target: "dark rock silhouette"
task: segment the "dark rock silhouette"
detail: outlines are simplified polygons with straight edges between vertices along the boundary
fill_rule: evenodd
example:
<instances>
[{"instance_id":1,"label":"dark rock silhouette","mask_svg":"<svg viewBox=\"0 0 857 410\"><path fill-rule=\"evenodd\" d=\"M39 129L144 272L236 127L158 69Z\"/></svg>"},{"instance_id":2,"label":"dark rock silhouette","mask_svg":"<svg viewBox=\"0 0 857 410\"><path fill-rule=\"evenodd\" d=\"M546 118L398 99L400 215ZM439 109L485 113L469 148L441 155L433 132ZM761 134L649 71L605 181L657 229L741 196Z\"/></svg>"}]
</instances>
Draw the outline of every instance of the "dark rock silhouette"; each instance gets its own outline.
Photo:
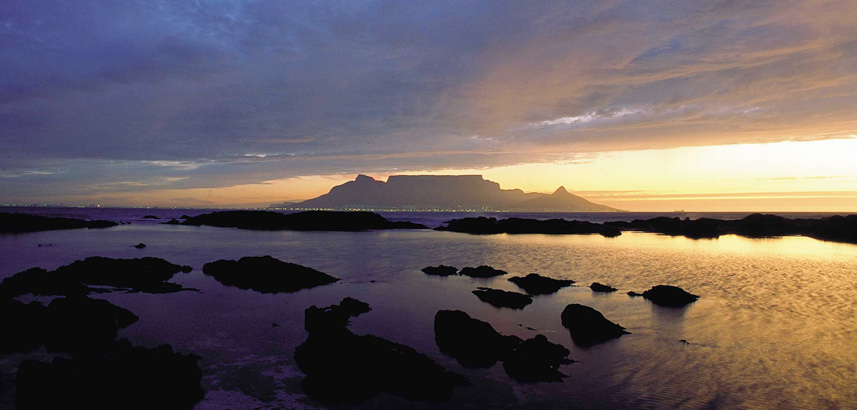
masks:
<instances>
[{"instance_id":1,"label":"dark rock silhouette","mask_svg":"<svg viewBox=\"0 0 857 410\"><path fill-rule=\"evenodd\" d=\"M154 293L167 293L186 290L177 284L166 282L179 272L190 271L191 267L172 264L162 259L150 257L129 259L116 259L100 257L89 257L83 260L66 265L49 272L39 268L32 268L5 279L0 284L0 295L20 296L25 294L42 295L80 295L96 292L120 291Z\"/></svg>"},{"instance_id":2,"label":"dark rock silhouette","mask_svg":"<svg viewBox=\"0 0 857 410\"><path fill-rule=\"evenodd\" d=\"M535 273L531 273L524 277L512 277L509 280L526 291L529 295L538 295L555 293L556 292L563 287L566 287L571 285L575 282L571 280L560 280L542 276Z\"/></svg>"},{"instance_id":3,"label":"dark rock silhouette","mask_svg":"<svg viewBox=\"0 0 857 410\"><path fill-rule=\"evenodd\" d=\"M471 267L466 267L461 269L458 274L462 275L467 276L475 278L488 278L507 274L507 272L502 270L496 269L490 266L486 265L482 265L475 268Z\"/></svg>"},{"instance_id":4,"label":"dark rock silhouette","mask_svg":"<svg viewBox=\"0 0 857 410\"><path fill-rule=\"evenodd\" d=\"M154 215L147 215L143 216L143 219L161 219L158 216Z\"/></svg>"},{"instance_id":5,"label":"dark rock silhouette","mask_svg":"<svg viewBox=\"0 0 857 410\"><path fill-rule=\"evenodd\" d=\"M46 217L17 213L4 213L0 212L0 233L20 233L53 230L75 229L88 228L92 229L99 228L105 228L119 225L118 223L104 220L93 220L89 221L80 219L52 217Z\"/></svg>"},{"instance_id":6,"label":"dark rock silhouette","mask_svg":"<svg viewBox=\"0 0 857 410\"><path fill-rule=\"evenodd\" d=\"M331 231L354 231L400 229L428 229L423 225L407 222L392 222L375 213L367 212L352 212L310 211L287 214L265 211L223 211L199 215L185 220L182 224L198 226L203 225L222 227L233 227L242 229L263 230Z\"/></svg>"},{"instance_id":7,"label":"dark rock silhouette","mask_svg":"<svg viewBox=\"0 0 857 410\"><path fill-rule=\"evenodd\" d=\"M628 293L627 291L627 295L631 297L640 297L644 294L633 291L629 291Z\"/></svg>"},{"instance_id":8,"label":"dark rock silhouette","mask_svg":"<svg viewBox=\"0 0 857 410\"><path fill-rule=\"evenodd\" d=\"M545 336L539 334L533 338L523 341L514 350L503 362L503 366L506 373L515 380L522 383L541 382L560 382L566 376L558 370L559 365L574 362L566 357L571 353L564 346L549 342Z\"/></svg>"},{"instance_id":9,"label":"dark rock silhouette","mask_svg":"<svg viewBox=\"0 0 857 410\"><path fill-rule=\"evenodd\" d=\"M503 362L504 369L509 376L519 382L545 382L560 381L566 376L558 371L559 365L573 362L567 358L569 351L563 346L551 343L542 335L523 341L516 336L505 336L499 333L488 323L472 318L464 312L458 311L441 310L436 314L434 323L436 343L442 352L453 357L465 367L491 367L499 361Z\"/></svg>"},{"instance_id":10,"label":"dark rock silhouette","mask_svg":"<svg viewBox=\"0 0 857 410\"><path fill-rule=\"evenodd\" d=\"M146 247L147 246L143 243L138 243L138 244L134 246L134 247L138 249L142 249Z\"/></svg>"},{"instance_id":11,"label":"dark rock silhouette","mask_svg":"<svg viewBox=\"0 0 857 410\"><path fill-rule=\"evenodd\" d=\"M516 336L505 336L497 332L489 323L472 318L467 313L460 311L441 310L437 312L434 322L435 339L438 346L442 352L456 359L462 365L468 367L490 367L509 356L516 346L521 343L521 339Z\"/></svg>"},{"instance_id":12,"label":"dark rock silhouette","mask_svg":"<svg viewBox=\"0 0 857 410\"><path fill-rule=\"evenodd\" d=\"M223 260L207 263L203 266L203 273L212 277L224 285L253 290L264 293L295 292L299 290L328 284L338 281L339 279L308 267L281 261L270 256L244 257L238 260Z\"/></svg>"},{"instance_id":13,"label":"dark rock silhouette","mask_svg":"<svg viewBox=\"0 0 857 410\"><path fill-rule=\"evenodd\" d=\"M373 396L385 392L413 400L439 402L450 398L453 388L467 383L463 377L447 371L426 356L405 345L396 343L371 335L354 335L346 326L348 318L357 316L369 308L365 303L353 299L325 308L312 307L306 310L305 327L309 334L307 340L296 348L294 357L297 365L307 376L300 385L309 396L326 403L360 403Z\"/></svg>"},{"instance_id":14,"label":"dark rock silhouette","mask_svg":"<svg viewBox=\"0 0 857 410\"><path fill-rule=\"evenodd\" d=\"M520 293L482 287L481 287L471 293L475 295L482 301L490 304L496 307L501 308L522 309L533 302L531 297Z\"/></svg>"},{"instance_id":15,"label":"dark rock silhouette","mask_svg":"<svg viewBox=\"0 0 857 410\"><path fill-rule=\"evenodd\" d=\"M170 345L163 345L153 349L132 346L127 340L116 342L108 351L95 355L78 355L71 359L58 357L47 363L30 360L23 362L18 368L16 407L20 409L52 409L67 408L90 409L190 409L204 397L200 382L203 373L197 364L198 356L175 353Z\"/></svg>"},{"instance_id":16,"label":"dark rock silhouette","mask_svg":"<svg viewBox=\"0 0 857 410\"><path fill-rule=\"evenodd\" d=\"M520 218L510 218L498 220L497 218L478 217L470 218L453 219L434 229L437 230L476 234L498 234L502 233L513 234L601 234L610 238L622 233L615 228L603 226L595 223L579 221L571 221L560 219L541 220Z\"/></svg>"},{"instance_id":17,"label":"dark rock silhouette","mask_svg":"<svg viewBox=\"0 0 857 410\"><path fill-rule=\"evenodd\" d=\"M569 304L563 311L561 315L562 325L568 329L575 344L581 346L589 346L622 336L627 333L624 328L608 320L598 311L590 307L578 304Z\"/></svg>"},{"instance_id":18,"label":"dark rock silhouette","mask_svg":"<svg viewBox=\"0 0 857 410\"><path fill-rule=\"evenodd\" d=\"M46 308L40 302L31 302L27 304L8 298L0 298L0 331L3 335L0 339L0 354L17 353L25 353L37 349L44 343L45 331Z\"/></svg>"},{"instance_id":19,"label":"dark rock silhouette","mask_svg":"<svg viewBox=\"0 0 857 410\"><path fill-rule=\"evenodd\" d=\"M593 282L590 286L591 287L589 288L595 292L613 292L617 291L617 289L597 282Z\"/></svg>"},{"instance_id":20,"label":"dark rock silhouette","mask_svg":"<svg viewBox=\"0 0 857 410\"><path fill-rule=\"evenodd\" d=\"M91 353L104 351L112 345L118 334L118 330L129 326L138 321L138 317L131 312L104 300L78 296L56 299L50 302L46 310L45 325L45 346L49 352Z\"/></svg>"},{"instance_id":21,"label":"dark rock silhouette","mask_svg":"<svg viewBox=\"0 0 857 410\"><path fill-rule=\"evenodd\" d=\"M185 220L190 218L191 217L186 214L184 214L177 219L183 219Z\"/></svg>"},{"instance_id":22,"label":"dark rock silhouette","mask_svg":"<svg viewBox=\"0 0 857 410\"><path fill-rule=\"evenodd\" d=\"M450 266L442 265L437 266L431 266L423 268L421 271L429 275L438 276L447 276L456 275L458 272L457 268Z\"/></svg>"},{"instance_id":23,"label":"dark rock silhouette","mask_svg":"<svg viewBox=\"0 0 857 410\"><path fill-rule=\"evenodd\" d=\"M666 285L657 285L648 290L643 292L642 296L647 299L660 306L671 307L681 307L696 301L699 297L699 296L691 294L679 287Z\"/></svg>"},{"instance_id":24,"label":"dark rock silhouette","mask_svg":"<svg viewBox=\"0 0 857 410\"><path fill-rule=\"evenodd\" d=\"M163 224L172 225L178 225L182 224L182 222L176 219L171 219L168 221L163 223Z\"/></svg>"}]
</instances>

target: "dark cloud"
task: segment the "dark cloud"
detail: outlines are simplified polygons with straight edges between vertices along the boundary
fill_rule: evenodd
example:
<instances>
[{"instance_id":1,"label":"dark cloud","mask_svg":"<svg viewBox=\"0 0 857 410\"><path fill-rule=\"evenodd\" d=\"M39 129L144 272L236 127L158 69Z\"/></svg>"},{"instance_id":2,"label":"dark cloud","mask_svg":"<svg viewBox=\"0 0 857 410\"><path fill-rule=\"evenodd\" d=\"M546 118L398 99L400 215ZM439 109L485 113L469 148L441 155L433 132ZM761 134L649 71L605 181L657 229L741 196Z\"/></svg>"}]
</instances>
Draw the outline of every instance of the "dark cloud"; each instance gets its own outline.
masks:
<instances>
[{"instance_id":1,"label":"dark cloud","mask_svg":"<svg viewBox=\"0 0 857 410\"><path fill-rule=\"evenodd\" d=\"M700 2L615 0L562 2L445 1L424 3L383 1L279 2L232 1L200 2L35 2L7 0L0 10L0 141L3 193L11 197L66 190L137 189L141 186L210 187L303 175L485 167L551 159L556 153L565 153L835 137L857 131L853 110L857 103L857 12L853 1L749 1L719 0Z\"/></svg>"}]
</instances>

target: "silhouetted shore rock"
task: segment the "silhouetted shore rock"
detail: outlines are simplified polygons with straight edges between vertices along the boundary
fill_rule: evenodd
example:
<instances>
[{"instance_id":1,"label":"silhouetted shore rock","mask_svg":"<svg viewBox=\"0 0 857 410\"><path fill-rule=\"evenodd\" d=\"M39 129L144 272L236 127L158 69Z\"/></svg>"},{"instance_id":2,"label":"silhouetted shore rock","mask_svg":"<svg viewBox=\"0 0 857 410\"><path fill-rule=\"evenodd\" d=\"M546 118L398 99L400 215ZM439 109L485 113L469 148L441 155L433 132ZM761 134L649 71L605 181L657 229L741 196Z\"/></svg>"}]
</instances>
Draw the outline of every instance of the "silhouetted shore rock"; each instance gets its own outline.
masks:
<instances>
[{"instance_id":1,"label":"silhouetted shore rock","mask_svg":"<svg viewBox=\"0 0 857 410\"><path fill-rule=\"evenodd\" d=\"M501 308L522 309L533 302L531 297L520 293L482 287L481 287L476 290L471 292L475 295L482 301L490 304L496 307Z\"/></svg>"},{"instance_id":2,"label":"silhouetted shore rock","mask_svg":"<svg viewBox=\"0 0 857 410\"><path fill-rule=\"evenodd\" d=\"M630 291L626 293L628 294L627 295L631 297L640 297L644 295L635 291Z\"/></svg>"},{"instance_id":3,"label":"silhouetted shore rock","mask_svg":"<svg viewBox=\"0 0 857 410\"><path fill-rule=\"evenodd\" d=\"M499 333L488 323L472 318L464 312L458 311L441 310L436 313L434 325L436 343L442 352L454 358L465 367L491 367L499 361L503 362L504 369L509 376L519 382L544 382L561 381L565 375L558 371L559 365L573 362L566 357L570 352L561 345L551 343L541 334L525 341L515 336L505 336Z\"/></svg>"},{"instance_id":4,"label":"silhouetted shore rock","mask_svg":"<svg viewBox=\"0 0 857 410\"><path fill-rule=\"evenodd\" d=\"M857 215L823 217L819 219L790 219L774 215L760 214L753 214L738 220L722 220L707 218L701 218L696 220L664 217L659 217L646 220L635 220L631 222L607 222L603 225L621 230L631 230L658 233L674 236L683 236L700 239L705 238L716 238L722 235L731 234L754 238L799 235L830 241L852 243L857 243Z\"/></svg>"},{"instance_id":5,"label":"silhouetted shore rock","mask_svg":"<svg viewBox=\"0 0 857 410\"><path fill-rule=\"evenodd\" d=\"M589 346L603 342L627 334L623 327L608 320L598 311L590 307L578 304L569 304L563 311L561 315L562 325L567 328L575 344L582 346Z\"/></svg>"},{"instance_id":6,"label":"silhouetted shore rock","mask_svg":"<svg viewBox=\"0 0 857 410\"><path fill-rule=\"evenodd\" d=\"M158 216L149 214L151 215L147 215L143 216L143 219L161 219Z\"/></svg>"},{"instance_id":7,"label":"silhouetted shore rock","mask_svg":"<svg viewBox=\"0 0 857 410\"><path fill-rule=\"evenodd\" d=\"M473 267L466 267L461 269L458 274L475 278L488 278L507 274L507 272L502 270L496 269L490 266L486 265L482 265L475 268Z\"/></svg>"},{"instance_id":8,"label":"silhouetted shore rock","mask_svg":"<svg viewBox=\"0 0 857 410\"><path fill-rule=\"evenodd\" d=\"M510 218L498 220L496 218L478 217L470 218L454 219L446 222L435 230L458 232L474 234L497 234L501 233L514 234L602 234L608 237L614 237L622 234L619 230L612 227L605 228L604 226L595 223L580 221L571 221L560 219L541 220L520 218Z\"/></svg>"},{"instance_id":9,"label":"silhouetted shore rock","mask_svg":"<svg viewBox=\"0 0 857 410\"><path fill-rule=\"evenodd\" d=\"M456 275L458 272L457 268L450 266L442 265L437 266L429 266L422 269L421 271L429 275L438 276L449 276Z\"/></svg>"},{"instance_id":10,"label":"silhouetted shore rock","mask_svg":"<svg viewBox=\"0 0 857 410\"><path fill-rule=\"evenodd\" d=\"M176 219L171 219L168 221L163 223L163 224L172 225L178 225L182 224L182 222Z\"/></svg>"},{"instance_id":11,"label":"silhouetted shore rock","mask_svg":"<svg viewBox=\"0 0 857 410\"><path fill-rule=\"evenodd\" d=\"M3 335L0 339L0 354L17 353L26 353L36 349L43 345L45 336L45 328L46 308L39 302L31 302L26 304L10 298L0 298L0 331Z\"/></svg>"},{"instance_id":12,"label":"silhouetted shore rock","mask_svg":"<svg viewBox=\"0 0 857 410\"><path fill-rule=\"evenodd\" d=\"M569 286L573 284L574 280L560 280L542 276L535 273L531 273L524 277L515 277L509 278L509 281L514 283L526 291L529 295L539 295L555 293L561 288Z\"/></svg>"},{"instance_id":13,"label":"silhouetted shore rock","mask_svg":"<svg viewBox=\"0 0 857 410\"><path fill-rule=\"evenodd\" d=\"M20 409L52 409L67 408L90 409L190 409L204 397L200 382L203 373L197 364L198 356L175 353L170 345L163 345L153 349L132 346L126 339L114 344L108 351L95 355L78 355L71 359L56 357L49 363L28 360L20 364L17 375L17 390L16 407Z\"/></svg>"},{"instance_id":14,"label":"silhouetted shore rock","mask_svg":"<svg viewBox=\"0 0 857 410\"><path fill-rule=\"evenodd\" d=\"M300 385L309 396L326 403L360 403L373 396L385 392L413 400L440 402L451 397L453 388L468 383L462 376L449 372L426 356L407 346L370 335L354 335L346 326L348 318L355 317L369 309L365 303L353 299L325 308L310 307L306 310L305 327L309 334L307 340L296 348L294 357L297 365L307 376Z\"/></svg>"},{"instance_id":15,"label":"silhouetted shore rock","mask_svg":"<svg viewBox=\"0 0 857 410\"><path fill-rule=\"evenodd\" d=\"M617 291L617 289L613 287L596 282L594 282L590 285L590 289L595 292L613 292Z\"/></svg>"},{"instance_id":16,"label":"silhouetted shore rock","mask_svg":"<svg viewBox=\"0 0 857 410\"><path fill-rule=\"evenodd\" d=\"M223 260L207 263L203 266L203 273L212 277L224 285L253 290L264 293L295 292L302 289L325 285L338 281L339 279L308 267L281 261L270 256L260 257L243 257L237 261L233 260Z\"/></svg>"},{"instance_id":17,"label":"silhouetted shore rock","mask_svg":"<svg viewBox=\"0 0 857 410\"><path fill-rule=\"evenodd\" d=\"M17 213L4 213L0 212L0 233L21 233L54 230L89 228L91 229L112 227L118 225L118 223L104 220L86 220L70 218L50 217L46 217Z\"/></svg>"},{"instance_id":18,"label":"silhouetted shore rock","mask_svg":"<svg viewBox=\"0 0 857 410\"><path fill-rule=\"evenodd\" d=\"M681 307L696 301L699 297L699 296L691 294L679 287L666 285L657 285L648 290L643 292L642 296L647 299L660 306L671 307Z\"/></svg>"},{"instance_id":19,"label":"silhouetted shore rock","mask_svg":"<svg viewBox=\"0 0 857 410\"><path fill-rule=\"evenodd\" d=\"M133 247L135 247L135 248L139 249L143 249L147 246L143 243L139 243Z\"/></svg>"},{"instance_id":20,"label":"silhouetted shore rock","mask_svg":"<svg viewBox=\"0 0 857 410\"><path fill-rule=\"evenodd\" d=\"M242 229L263 230L331 231L354 231L400 229L428 229L424 225L407 222L392 222L375 213L367 212L309 211L287 214L265 211L221 211L190 217L181 224L198 226L203 225L222 227L233 227Z\"/></svg>"},{"instance_id":21,"label":"silhouetted shore rock","mask_svg":"<svg viewBox=\"0 0 857 410\"><path fill-rule=\"evenodd\" d=\"M170 263L162 259L150 257L129 259L116 259L101 257L89 257L61 267L53 271L35 268L20 272L0 282L0 296L18 296L28 294L43 296L82 295L94 292L120 291L154 293L168 293L187 290L180 285L166 282L179 272L189 272L191 268Z\"/></svg>"}]
</instances>

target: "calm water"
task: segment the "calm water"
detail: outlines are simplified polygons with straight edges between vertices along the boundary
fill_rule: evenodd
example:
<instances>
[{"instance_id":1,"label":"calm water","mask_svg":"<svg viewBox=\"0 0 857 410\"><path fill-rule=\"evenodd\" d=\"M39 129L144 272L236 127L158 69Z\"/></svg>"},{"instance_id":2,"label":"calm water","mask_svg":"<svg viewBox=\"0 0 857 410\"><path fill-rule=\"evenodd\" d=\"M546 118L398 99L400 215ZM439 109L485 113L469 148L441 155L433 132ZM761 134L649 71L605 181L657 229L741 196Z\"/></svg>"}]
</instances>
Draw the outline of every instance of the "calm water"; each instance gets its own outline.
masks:
<instances>
[{"instance_id":1,"label":"calm water","mask_svg":"<svg viewBox=\"0 0 857 410\"><path fill-rule=\"evenodd\" d=\"M292 357L294 348L304 340L303 310L310 305L327 306L348 295L368 302L374 310L354 320L351 328L359 334L373 334L417 348L448 368L466 375L474 385L457 390L452 400L439 406L408 402L392 396L380 396L362 405L368 408L857 408L857 246L804 238L748 239L729 235L716 240L694 240L641 233L626 233L616 239L592 235L508 235L482 236L430 231L367 232L257 232L218 228L161 225L139 219L149 212L166 218L199 211L173 210L99 210L81 216L130 221L134 223L102 230L59 231L0 236L0 278L34 266L51 269L88 256L130 257L155 256L195 268L173 280L202 291L166 295L112 294L103 297L136 313L142 319L120 335L150 347L164 342L201 356L207 397L198 409L255 408L324 408L301 394L298 384L302 376ZM568 377L563 383L523 384L512 383L499 364L490 369L465 369L439 351L434 342L432 319L438 309L459 309L490 323L501 333L530 337L539 332L568 348L577 362L560 368ZM226 287L201 273L202 264L213 260L263 254L314 268L344 279L336 284L290 294L268 295ZM469 293L479 286L519 290L505 279L438 278L425 275L419 269L440 263L460 267L488 264L520 276L534 271L546 276L574 279L582 285L537 298L523 311L492 308ZM576 348L560 322L560 313L569 302L592 306L633 333L590 348ZM658 308L644 299L625 296L627 290L641 291L657 284L675 284L703 297L684 309ZM3 381L11 378L21 357L0 357ZM594 280L620 288L614 295L593 294L586 286ZM447 215L396 215L401 218L435 221ZM13 391L0 391L0 406L11 407ZM141 241L149 245L142 251L131 247Z\"/></svg>"}]
</instances>

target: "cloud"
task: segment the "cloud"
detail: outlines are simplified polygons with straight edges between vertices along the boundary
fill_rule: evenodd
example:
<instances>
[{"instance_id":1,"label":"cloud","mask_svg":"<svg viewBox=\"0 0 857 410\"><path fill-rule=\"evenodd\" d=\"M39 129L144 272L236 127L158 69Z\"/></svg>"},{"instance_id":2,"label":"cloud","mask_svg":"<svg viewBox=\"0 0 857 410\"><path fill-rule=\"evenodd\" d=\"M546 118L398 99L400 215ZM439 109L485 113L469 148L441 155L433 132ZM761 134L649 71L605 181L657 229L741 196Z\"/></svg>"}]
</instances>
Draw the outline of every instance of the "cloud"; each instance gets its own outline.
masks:
<instances>
[{"instance_id":1,"label":"cloud","mask_svg":"<svg viewBox=\"0 0 857 410\"><path fill-rule=\"evenodd\" d=\"M0 13L0 146L0 164L22 178L2 178L3 192L44 192L62 184L72 191L109 182L175 177L175 187L202 187L303 175L482 167L551 160L558 154L839 137L857 131L857 13L853 1L726 1L689 2L632 0L504 2L493 1L409 3L387 1L154 3L140 1L63 3L8 0ZM7 185L13 179L39 184L33 188ZM74 168L58 174L53 168Z\"/></svg>"}]
</instances>

